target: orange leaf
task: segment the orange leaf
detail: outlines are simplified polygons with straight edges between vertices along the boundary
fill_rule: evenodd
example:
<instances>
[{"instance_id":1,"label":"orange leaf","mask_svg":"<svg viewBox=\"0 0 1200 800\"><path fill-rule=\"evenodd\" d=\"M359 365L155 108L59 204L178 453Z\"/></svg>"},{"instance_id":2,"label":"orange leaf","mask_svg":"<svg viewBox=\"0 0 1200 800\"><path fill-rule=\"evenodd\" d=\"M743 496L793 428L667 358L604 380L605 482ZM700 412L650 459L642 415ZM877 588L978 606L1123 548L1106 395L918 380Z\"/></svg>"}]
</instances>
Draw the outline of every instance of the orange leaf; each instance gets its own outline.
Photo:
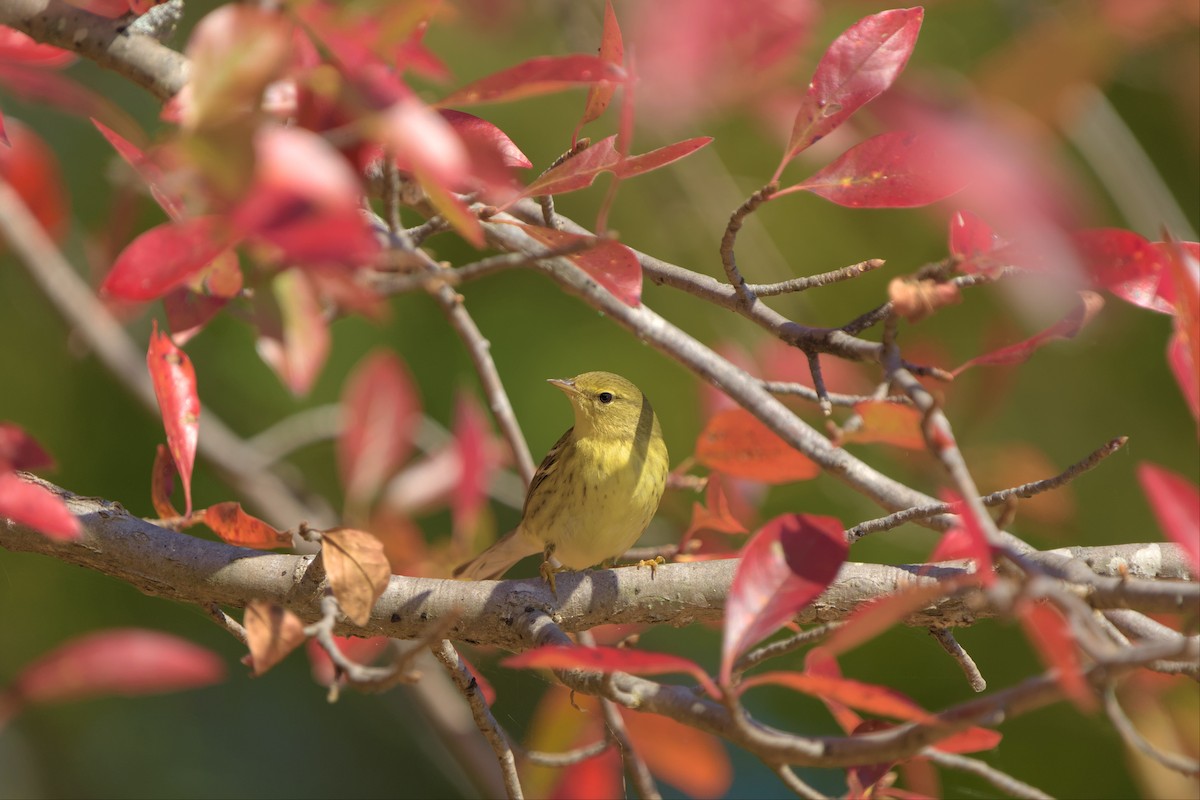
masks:
<instances>
[{"instance_id":1,"label":"orange leaf","mask_svg":"<svg viewBox=\"0 0 1200 800\"><path fill-rule=\"evenodd\" d=\"M260 600L252 600L247 604L243 619L252 661L253 675L260 676L277 664L305 640L303 623L295 614L279 605Z\"/></svg>"},{"instance_id":2,"label":"orange leaf","mask_svg":"<svg viewBox=\"0 0 1200 800\"><path fill-rule=\"evenodd\" d=\"M937 723L937 718L900 693L886 687L843 678L836 678L823 675L786 672L772 672L755 675L745 679L740 687L742 691L765 684L777 684L820 698L829 698L861 711L911 721L930 724Z\"/></svg>"},{"instance_id":3,"label":"orange leaf","mask_svg":"<svg viewBox=\"0 0 1200 800\"><path fill-rule=\"evenodd\" d=\"M701 531L713 531L718 533L734 535L748 533L747 529L731 512L728 499L723 489L719 475L715 474L709 477L706 489L706 504L694 503L691 523L680 542L680 551L686 551L685 545Z\"/></svg>"},{"instance_id":4,"label":"orange leaf","mask_svg":"<svg viewBox=\"0 0 1200 800\"><path fill-rule=\"evenodd\" d=\"M1097 701L1084 674L1078 650L1066 619L1054 606L1044 602L1027 602L1018 609L1022 625L1028 637L1037 650L1044 664L1057 672L1057 679L1064 692L1080 710L1086 712L1095 709Z\"/></svg>"},{"instance_id":5,"label":"orange leaf","mask_svg":"<svg viewBox=\"0 0 1200 800\"><path fill-rule=\"evenodd\" d=\"M658 714L642 713L621 709L629 736L636 751L655 775L693 798L723 798L731 787L733 770L728 753L716 737Z\"/></svg>"},{"instance_id":6,"label":"orange leaf","mask_svg":"<svg viewBox=\"0 0 1200 800\"><path fill-rule=\"evenodd\" d=\"M322 553L331 588L343 613L358 625L364 625L368 622L372 608L387 586L392 573L381 542L370 533L348 528L338 528L322 533Z\"/></svg>"},{"instance_id":7,"label":"orange leaf","mask_svg":"<svg viewBox=\"0 0 1200 800\"><path fill-rule=\"evenodd\" d=\"M731 476L777 484L814 478L819 474L820 468L803 454L793 448L749 412L741 408L734 408L719 413L711 418L697 440L695 458L703 465Z\"/></svg>"},{"instance_id":8,"label":"orange leaf","mask_svg":"<svg viewBox=\"0 0 1200 800\"><path fill-rule=\"evenodd\" d=\"M263 521L246 513L238 502L228 501L211 506L204 511L204 522L223 540L231 544L258 549L273 549L291 545L291 535L277 530Z\"/></svg>"},{"instance_id":9,"label":"orange leaf","mask_svg":"<svg viewBox=\"0 0 1200 800\"><path fill-rule=\"evenodd\" d=\"M926 444L922 429L922 413L914 407L880 401L870 401L856 404L853 411L861 418L861 426L855 430L845 432L840 443L881 443L890 444L906 449L925 450Z\"/></svg>"}]
</instances>

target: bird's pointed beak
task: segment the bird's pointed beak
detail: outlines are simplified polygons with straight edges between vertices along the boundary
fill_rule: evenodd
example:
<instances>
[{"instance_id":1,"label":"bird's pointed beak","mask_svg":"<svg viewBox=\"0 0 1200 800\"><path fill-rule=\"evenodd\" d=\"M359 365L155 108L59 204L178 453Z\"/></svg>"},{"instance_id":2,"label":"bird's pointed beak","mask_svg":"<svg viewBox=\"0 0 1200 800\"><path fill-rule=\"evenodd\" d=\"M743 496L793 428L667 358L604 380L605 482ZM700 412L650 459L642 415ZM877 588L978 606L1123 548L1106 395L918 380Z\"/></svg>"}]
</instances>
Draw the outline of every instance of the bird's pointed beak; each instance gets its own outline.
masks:
<instances>
[{"instance_id":1,"label":"bird's pointed beak","mask_svg":"<svg viewBox=\"0 0 1200 800\"><path fill-rule=\"evenodd\" d=\"M562 390L569 395L579 394L573 379L548 379L547 382Z\"/></svg>"}]
</instances>

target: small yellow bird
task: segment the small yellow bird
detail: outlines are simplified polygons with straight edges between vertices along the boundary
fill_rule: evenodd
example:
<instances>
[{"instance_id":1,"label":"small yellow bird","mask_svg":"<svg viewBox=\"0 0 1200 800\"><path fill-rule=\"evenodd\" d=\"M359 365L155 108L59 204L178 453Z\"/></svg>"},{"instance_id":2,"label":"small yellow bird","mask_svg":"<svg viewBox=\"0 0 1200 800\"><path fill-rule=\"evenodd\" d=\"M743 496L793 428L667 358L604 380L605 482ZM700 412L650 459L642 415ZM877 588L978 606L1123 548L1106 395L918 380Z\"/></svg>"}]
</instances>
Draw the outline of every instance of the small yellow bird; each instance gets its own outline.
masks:
<instances>
[{"instance_id":1,"label":"small yellow bird","mask_svg":"<svg viewBox=\"0 0 1200 800\"><path fill-rule=\"evenodd\" d=\"M565 569L580 570L619 556L637 541L658 509L669 470L669 457L658 420L648 400L633 383L612 373L588 372L569 380L552 379L548 381L566 393L573 406L575 423L547 453L529 485L519 526L474 558L453 571L456 578L482 580L498 578L521 559L539 552L545 554L541 572L554 590L554 571L550 559L555 556Z\"/></svg>"}]
</instances>

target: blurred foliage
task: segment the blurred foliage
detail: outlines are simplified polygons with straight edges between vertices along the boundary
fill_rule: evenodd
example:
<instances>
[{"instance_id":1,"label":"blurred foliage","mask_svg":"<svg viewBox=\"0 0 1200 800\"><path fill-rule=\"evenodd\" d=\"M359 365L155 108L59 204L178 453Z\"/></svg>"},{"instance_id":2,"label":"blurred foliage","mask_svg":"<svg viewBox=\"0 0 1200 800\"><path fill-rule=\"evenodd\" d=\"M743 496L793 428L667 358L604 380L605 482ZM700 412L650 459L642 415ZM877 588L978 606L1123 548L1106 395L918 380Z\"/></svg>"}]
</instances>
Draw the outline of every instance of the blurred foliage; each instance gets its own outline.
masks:
<instances>
[{"instance_id":1,"label":"blurred foliage","mask_svg":"<svg viewBox=\"0 0 1200 800\"><path fill-rule=\"evenodd\" d=\"M0 797L467 796L474 791L432 738L404 689L382 697L350 695L329 706L298 654L252 685L236 664L242 649L195 609L142 597L125 584L44 558L0 551L0 607L6 608L0 682L56 643L94 628L135 624L174 631L225 654L234 676L221 688L160 698L96 701L29 712L0 734ZM1159 540L1161 535L1133 477L1136 463L1147 459L1197 478L1195 427L1163 360L1170 320L1111 299L1102 316L1076 340L1047 347L1019 369L970 371L943 392L963 448L977 462L984 491L1056 473L1117 434L1131 437L1127 449L1069 488L1054 509L1018 520L1018 532L1037 547ZM1166 22L1117 24L1120 2L931 2L916 53L902 81L975 81L1055 128L1063 119L1066 89L1080 83L1100 87L1155 167L1194 230L1200 210L1200 73L1193 3L1149 2ZM0 259L0 417L26 427L58 460L52 479L75 492L117 500L136 513L150 515L149 474L162 423L141 410L64 325L18 263L6 252ZM466 304L486 336L534 455L538 458L569 424L569 408L543 380L601 368L636 381L658 408L675 464L689 454L703 420L696 378L535 274L510 272L463 287ZM479 390L463 346L428 297L397 297L384 324L349 318L334 324L332 356L310 397L292 398L256 355L251 327L226 315L189 345L204 403L246 436L302 409L336 401L346 373L375 345L395 349L417 378L427 414L449 425L457 389ZM905 211L853 211L800 195L770 205L745 229L738 255L743 268L760 283L819 272L872 257L886 258L887 268L851 283L769 302L787 315L814 325L840 324L884 300L887 280L944 256L948 205ZM790 119L739 109L689 122L685 135L714 135L716 143L691 159L623 185L609 224L632 246L703 273L721 274L717 245L729 212L771 175ZM598 39L599 2L474 0L450 4L447 21L433 24L426 43L450 66L458 84L538 54L593 50ZM1106 723L1061 704L1003 724L1004 743L985 759L1057 796L1117 797L1155 793L1153 781L1136 782L1121 743ZM61 159L74 214L64 251L94 285L108 267L97 244L113 221L112 152L86 121L22 102L0 89L1 106L42 135ZM847 675L893 686L933 709L966 699L970 692L955 666L923 631L896 630L845 657ZM977 353L1002 330L1011 341L1034 331L1000 290L977 288L927 322L904 330L904 344L949 367ZM584 100L581 92L474 110L506 131L540 169L565 149ZM646 285L645 303L709 344L735 342L753 350L764 337L751 323L675 291ZM1036 659L1015 627L988 622L960 634L993 689L1009 686L1038 669ZM829 478L769 491L759 519L789 510L836 514L848 525L878 515L865 500ZM497 717L519 736L529 722L542 679L495 668L491 654L470 652L498 686ZM798 732L836 733L819 705L782 691L761 690L751 707L765 722ZM1132 227L1084 155L1060 139L1056 151L1092 200L1091 226ZM878 2L830 2L790 77L799 92L824 44L857 17L887 7ZM118 77L81 62L68 73L118 103L150 131L160 128L153 100ZM932 533L910 526L865 540L851 554L856 561L920 561L934 544ZM855 453L924 491L935 492L943 480L928 455L855 445ZM718 634L697 627L647 632L642 642L716 665ZM308 446L292 458L314 489L340 503L331 444ZM783 787L755 760L734 752L737 776L730 797L778 797ZM651 534L665 541L686 527L692 496L668 496ZM595 218L604 187L560 198L557 208L585 224ZM672 140L671 125L642 108L637 153ZM198 505L235 497L202 461L193 486ZM942 773L947 796L993 796L995 789L960 773ZM477 255L445 235L430 243L436 257L461 264ZM145 342L157 303L128 322L135 339ZM145 226L162 218L148 198L136 199L136 223ZM822 790L839 792L842 778L832 771L808 776ZM430 538L445 536L445 514L421 521ZM515 525L516 511L496 506L498 530ZM191 5L186 22L193 25L203 6ZM611 132L601 120L592 138Z\"/></svg>"}]
</instances>

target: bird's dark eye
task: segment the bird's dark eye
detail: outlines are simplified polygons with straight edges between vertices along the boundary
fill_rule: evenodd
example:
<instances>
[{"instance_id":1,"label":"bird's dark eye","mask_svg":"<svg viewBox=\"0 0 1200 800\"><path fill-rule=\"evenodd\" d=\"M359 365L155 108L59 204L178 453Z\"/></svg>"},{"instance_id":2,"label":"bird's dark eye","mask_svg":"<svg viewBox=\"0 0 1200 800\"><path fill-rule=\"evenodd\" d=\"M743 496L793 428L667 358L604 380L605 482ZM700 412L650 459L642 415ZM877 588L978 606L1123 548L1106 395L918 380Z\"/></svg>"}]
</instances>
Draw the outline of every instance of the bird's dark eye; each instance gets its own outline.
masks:
<instances>
[{"instance_id":1,"label":"bird's dark eye","mask_svg":"<svg viewBox=\"0 0 1200 800\"><path fill-rule=\"evenodd\" d=\"M602 404L608 404L612 402L615 396L610 392L605 391L600 393L597 397Z\"/></svg>"}]
</instances>

